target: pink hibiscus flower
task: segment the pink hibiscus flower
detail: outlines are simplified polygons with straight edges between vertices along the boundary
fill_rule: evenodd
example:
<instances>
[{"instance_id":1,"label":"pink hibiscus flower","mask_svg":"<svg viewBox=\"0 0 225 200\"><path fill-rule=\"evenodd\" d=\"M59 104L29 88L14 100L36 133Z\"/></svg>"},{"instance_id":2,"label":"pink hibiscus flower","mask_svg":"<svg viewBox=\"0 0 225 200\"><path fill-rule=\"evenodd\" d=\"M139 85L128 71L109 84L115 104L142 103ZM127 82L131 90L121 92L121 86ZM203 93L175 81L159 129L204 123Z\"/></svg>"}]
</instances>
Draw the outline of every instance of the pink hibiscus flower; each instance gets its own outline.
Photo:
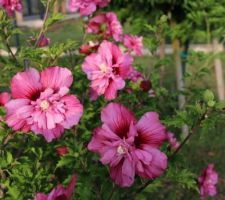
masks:
<instances>
[{"instance_id":1,"label":"pink hibiscus flower","mask_svg":"<svg viewBox=\"0 0 225 200\"><path fill-rule=\"evenodd\" d=\"M69 184L67 188L65 188L60 184L55 188L47 195L42 193L37 193L35 197L35 200L70 200L76 183L77 177L74 175L73 175Z\"/></svg>"},{"instance_id":2,"label":"pink hibiscus flower","mask_svg":"<svg viewBox=\"0 0 225 200\"><path fill-rule=\"evenodd\" d=\"M105 39L107 39L111 37L113 37L115 41L121 41L122 35L122 31L123 33L122 27L115 13L113 12L107 12L109 13L104 13L97 16L96 16L90 20L87 29L87 33L102 34Z\"/></svg>"},{"instance_id":3,"label":"pink hibiscus flower","mask_svg":"<svg viewBox=\"0 0 225 200\"><path fill-rule=\"evenodd\" d=\"M97 53L93 53L85 58L85 60L82 66L82 70L86 73L89 80L91 80L91 86L93 95L96 96L104 95L107 100L111 100L117 97L117 90L123 89L125 85L125 80L130 70L131 64L133 60L132 57L127 54L123 54L120 49L116 45L112 43L107 41L103 41L100 46Z\"/></svg>"},{"instance_id":4,"label":"pink hibiscus flower","mask_svg":"<svg viewBox=\"0 0 225 200\"><path fill-rule=\"evenodd\" d=\"M209 164L207 168L203 170L203 171L202 175L198 178L199 187L200 187L201 200L204 200L207 196L207 195L211 196L215 196L217 193L216 185L218 181L218 175L214 168L214 166L213 164Z\"/></svg>"},{"instance_id":5,"label":"pink hibiscus flower","mask_svg":"<svg viewBox=\"0 0 225 200\"><path fill-rule=\"evenodd\" d=\"M22 12L22 4L21 0L0 0L0 6L2 6L6 11L8 15L9 16L13 16L14 12L15 11Z\"/></svg>"},{"instance_id":6,"label":"pink hibiscus flower","mask_svg":"<svg viewBox=\"0 0 225 200\"><path fill-rule=\"evenodd\" d=\"M97 6L102 7L103 7L107 6L110 1L111 0L69 0L68 5L70 11L73 12L77 12L79 9L80 15L85 16L87 16L91 14L96 11L97 7Z\"/></svg>"},{"instance_id":7,"label":"pink hibiscus flower","mask_svg":"<svg viewBox=\"0 0 225 200\"><path fill-rule=\"evenodd\" d=\"M10 99L11 98L9 93L5 92L1 92L3 93L0 93L0 106L4 106Z\"/></svg>"},{"instance_id":8,"label":"pink hibiscus flower","mask_svg":"<svg viewBox=\"0 0 225 200\"><path fill-rule=\"evenodd\" d=\"M111 0L95 0L96 4L100 7L104 7L108 5L109 4Z\"/></svg>"},{"instance_id":9,"label":"pink hibiscus flower","mask_svg":"<svg viewBox=\"0 0 225 200\"><path fill-rule=\"evenodd\" d=\"M141 73L138 71L133 67L131 67L129 72L128 75L128 79L134 82L136 82L140 80L143 80L143 76L142 73Z\"/></svg>"},{"instance_id":10,"label":"pink hibiscus flower","mask_svg":"<svg viewBox=\"0 0 225 200\"><path fill-rule=\"evenodd\" d=\"M179 146L180 144L177 140L173 133L169 132L167 134L167 139L172 149L176 150Z\"/></svg>"},{"instance_id":11,"label":"pink hibiscus flower","mask_svg":"<svg viewBox=\"0 0 225 200\"><path fill-rule=\"evenodd\" d=\"M65 129L68 129L77 124L82 116L83 108L76 96L68 94L71 85L73 81L72 73L68 69L56 66L58 67L50 67L39 73L36 69L32 68L29 69L24 72L17 73L13 78L11 82L11 95L14 98L5 105L7 113L6 118L7 124L15 131L22 131L27 132L31 130L36 134L41 134L49 142L56 138L60 137Z\"/></svg>"},{"instance_id":12,"label":"pink hibiscus flower","mask_svg":"<svg viewBox=\"0 0 225 200\"><path fill-rule=\"evenodd\" d=\"M142 55L143 43L143 37L134 36L130 35L125 35L124 38L124 44L129 50L130 48L130 50L135 52L137 56L141 56Z\"/></svg>"},{"instance_id":13,"label":"pink hibiscus flower","mask_svg":"<svg viewBox=\"0 0 225 200\"><path fill-rule=\"evenodd\" d=\"M128 187L132 185L135 177L135 173L142 177L153 179L161 175L167 166L167 156L158 149L165 139L165 127L160 123L157 112L148 112L137 122L133 114L124 106L116 103L110 103L102 110L101 114L102 126L94 130L93 136L88 146L88 150L98 153L100 156L100 160L104 165L109 164L111 177L115 182L117 184L122 187Z\"/></svg>"}]
</instances>

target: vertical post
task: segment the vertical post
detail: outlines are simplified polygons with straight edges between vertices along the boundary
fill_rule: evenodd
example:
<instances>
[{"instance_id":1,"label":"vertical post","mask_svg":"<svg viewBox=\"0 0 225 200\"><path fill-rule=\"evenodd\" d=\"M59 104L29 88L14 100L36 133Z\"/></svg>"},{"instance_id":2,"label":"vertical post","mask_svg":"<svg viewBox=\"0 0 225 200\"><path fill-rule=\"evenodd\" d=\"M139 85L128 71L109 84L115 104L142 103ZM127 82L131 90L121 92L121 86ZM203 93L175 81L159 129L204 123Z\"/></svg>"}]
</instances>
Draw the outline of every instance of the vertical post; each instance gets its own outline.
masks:
<instances>
[{"instance_id":1,"label":"vertical post","mask_svg":"<svg viewBox=\"0 0 225 200\"><path fill-rule=\"evenodd\" d=\"M173 44L174 57L176 69L176 77L177 87L178 91L182 91L184 88L184 84L182 68L182 64L180 56L180 43L178 39L174 39ZM185 103L185 99L184 95L180 94L178 98L178 101L179 109L182 109Z\"/></svg>"},{"instance_id":2,"label":"vertical post","mask_svg":"<svg viewBox=\"0 0 225 200\"><path fill-rule=\"evenodd\" d=\"M218 99L221 101L225 100L225 92L224 79L223 74L222 63L220 58L215 58L214 62L215 70L216 79L217 87ZM218 39L216 38L214 38L213 41L213 48L214 54L218 54L220 52Z\"/></svg>"},{"instance_id":3,"label":"vertical post","mask_svg":"<svg viewBox=\"0 0 225 200\"><path fill-rule=\"evenodd\" d=\"M178 39L174 39L173 42L173 51L175 63L176 69L176 77L177 87L178 91L182 91L184 88L183 72L182 68L182 64L180 54L180 43ZM179 93L178 100L178 105L180 110L182 110L185 104L186 100L184 95L180 94ZM185 138L188 134L188 127L187 125L183 125L182 130L182 138Z\"/></svg>"},{"instance_id":4,"label":"vertical post","mask_svg":"<svg viewBox=\"0 0 225 200\"><path fill-rule=\"evenodd\" d=\"M16 47L19 47L20 45L19 35L17 32L15 35L15 39ZM17 28L17 23L16 14L14 14L15 18L14 16L14 27Z\"/></svg>"},{"instance_id":5,"label":"vertical post","mask_svg":"<svg viewBox=\"0 0 225 200\"><path fill-rule=\"evenodd\" d=\"M28 15L32 15L33 14L32 11L32 5L31 0L26 0L27 4L27 9Z\"/></svg>"},{"instance_id":6,"label":"vertical post","mask_svg":"<svg viewBox=\"0 0 225 200\"><path fill-rule=\"evenodd\" d=\"M160 47L159 52L160 50L159 55L160 59L164 59L165 57L165 39L163 38L160 44ZM163 65L161 66L160 67L160 85L162 88L163 84L164 77L165 71L165 66Z\"/></svg>"}]
</instances>

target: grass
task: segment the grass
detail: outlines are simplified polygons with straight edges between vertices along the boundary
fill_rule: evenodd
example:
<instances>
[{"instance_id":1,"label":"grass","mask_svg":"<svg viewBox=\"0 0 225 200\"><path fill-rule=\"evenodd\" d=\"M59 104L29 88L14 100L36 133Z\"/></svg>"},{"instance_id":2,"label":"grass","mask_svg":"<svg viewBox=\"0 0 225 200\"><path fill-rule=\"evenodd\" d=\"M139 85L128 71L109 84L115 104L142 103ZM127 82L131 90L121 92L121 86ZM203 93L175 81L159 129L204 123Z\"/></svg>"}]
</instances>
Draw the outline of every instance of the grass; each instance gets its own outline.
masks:
<instances>
[{"instance_id":1,"label":"grass","mask_svg":"<svg viewBox=\"0 0 225 200\"><path fill-rule=\"evenodd\" d=\"M75 19L72 19L61 22L59 22L50 27L46 33L46 37L49 37L51 41L51 44L64 42L68 40L69 39L77 41L81 41L83 37L83 32L82 21L80 20ZM39 29L23 27L20 27L21 32L23 33L19 35L19 37L20 45L24 45L28 44L26 40L32 37L36 34L39 33ZM15 46L15 38L12 38L10 42L11 42L11 46Z\"/></svg>"}]
</instances>

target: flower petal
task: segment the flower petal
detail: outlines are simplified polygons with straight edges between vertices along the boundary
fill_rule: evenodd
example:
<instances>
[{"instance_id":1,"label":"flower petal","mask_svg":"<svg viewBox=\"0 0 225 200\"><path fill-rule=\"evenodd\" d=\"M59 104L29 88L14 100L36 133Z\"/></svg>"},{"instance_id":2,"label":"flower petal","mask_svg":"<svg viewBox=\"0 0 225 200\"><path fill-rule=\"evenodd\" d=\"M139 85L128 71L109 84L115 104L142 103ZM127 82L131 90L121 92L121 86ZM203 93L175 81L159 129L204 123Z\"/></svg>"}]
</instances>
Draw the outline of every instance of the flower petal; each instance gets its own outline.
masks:
<instances>
[{"instance_id":1,"label":"flower petal","mask_svg":"<svg viewBox=\"0 0 225 200\"><path fill-rule=\"evenodd\" d=\"M138 156L135 158L134 158L136 165L136 173L140 176L144 178L148 178L153 179L159 176L164 172L167 167L167 156L163 153L158 150L158 149L149 147L145 149L134 153ZM137 163L142 165L142 169L140 166L137 166Z\"/></svg>"},{"instance_id":2,"label":"flower petal","mask_svg":"<svg viewBox=\"0 0 225 200\"><path fill-rule=\"evenodd\" d=\"M60 123L64 128L68 129L72 127L73 126L78 124L81 117L83 113L83 107L82 105L75 95L67 95L63 97L62 97L61 101L63 102L66 108L65 119L62 123Z\"/></svg>"},{"instance_id":3,"label":"flower petal","mask_svg":"<svg viewBox=\"0 0 225 200\"><path fill-rule=\"evenodd\" d=\"M71 178L70 182L66 189L65 194L67 197L67 199L70 199L74 190L74 188L76 184L77 180L77 176L75 175L74 174Z\"/></svg>"},{"instance_id":4,"label":"flower petal","mask_svg":"<svg viewBox=\"0 0 225 200\"><path fill-rule=\"evenodd\" d=\"M14 131L22 130L21 131L27 132L30 130L30 126L28 125L27 120L31 115L33 111L33 109L31 105L30 104L30 100L26 99L17 99L9 101L6 105L5 105L7 113L6 118L6 122L10 128L11 126Z\"/></svg>"},{"instance_id":5,"label":"flower petal","mask_svg":"<svg viewBox=\"0 0 225 200\"><path fill-rule=\"evenodd\" d=\"M134 180L135 172L134 164L127 158L123 159L122 159L119 164L114 167L110 167L110 174L111 178L115 181L116 184L122 187L129 187L133 184Z\"/></svg>"},{"instance_id":6,"label":"flower petal","mask_svg":"<svg viewBox=\"0 0 225 200\"><path fill-rule=\"evenodd\" d=\"M68 89L71 85L73 81L73 77L71 72L69 69L56 66L54 67L49 67L45 69L45 70L41 72L41 82L44 89L48 88L52 88L53 89L58 90L62 87L67 87Z\"/></svg>"},{"instance_id":7,"label":"flower petal","mask_svg":"<svg viewBox=\"0 0 225 200\"><path fill-rule=\"evenodd\" d=\"M35 197L35 200L48 200L48 196L42 193L37 193Z\"/></svg>"},{"instance_id":8,"label":"flower petal","mask_svg":"<svg viewBox=\"0 0 225 200\"><path fill-rule=\"evenodd\" d=\"M138 121L137 126L138 134L139 132L138 138L140 145L143 144L147 144L152 146L153 147L158 147L163 143L166 138L166 130L165 126L160 123L159 116L156 112L149 112L145 114L144 114L140 120Z\"/></svg>"},{"instance_id":9,"label":"flower petal","mask_svg":"<svg viewBox=\"0 0 225 200\"><path fill-rule=\"evenodd\" d=\"M32 100L36 100L39 96L41 88L40 80L40 76L38 71L37 70L33 68L30 68L26 70L27 71L17 73L12 79L11 84L11 93L13 98L26 98Z\"/></svg>"},{"instance_id":10,"label":"flower petal","mask_svg":"<svg viewBox=\"0 0 225 200\"><path fill-rule=\"evenodd\" d=\"M104 108L103 109L101 113L101 119L103 123L107 124L110 129L115 133L122 138L125 137L127 137L127 133L129 132L130 124L131 122L135 122L136 120L132 113L125 107L123 105L115 103L110 103Z\"/></svg>"}]
</instances>

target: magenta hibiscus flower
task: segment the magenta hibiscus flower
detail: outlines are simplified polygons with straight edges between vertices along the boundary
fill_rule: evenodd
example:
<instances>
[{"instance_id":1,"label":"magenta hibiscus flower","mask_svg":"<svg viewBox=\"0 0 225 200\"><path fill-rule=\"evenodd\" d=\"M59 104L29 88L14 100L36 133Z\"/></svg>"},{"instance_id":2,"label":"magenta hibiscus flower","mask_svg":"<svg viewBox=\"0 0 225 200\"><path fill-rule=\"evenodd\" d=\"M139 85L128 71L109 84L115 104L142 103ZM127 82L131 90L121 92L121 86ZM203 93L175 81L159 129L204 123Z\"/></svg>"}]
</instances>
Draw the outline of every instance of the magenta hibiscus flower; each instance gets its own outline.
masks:
<instances>
[{"instance_id":1,"label":"magenta hibiscus flower","mask_svg":"<svg viewBox=\"0 0 225 200\"><path fill-rule=\"evenodd\" d=\"M9 93L5 92L1 92L3 93L0 93L0 106L4 106L10 99L11 98Z\"/></svg>"},{"instance_id":2,"label":"magenta hibiscus flower","mask_svg":"<svg viewBox=\"0 0 225 200\"><path fill-rule=\"evenodd\" d=\"M68 5L69 9L71 12L75 12L79 10L81 16L87 16L91 14L96 11L97 7L103 7L107 6L110 1L111 0L69 0Z\"/></svg>"},{"instance_id":3,"label":"magenta hibiscus flower","mask_svg":"<svg viewBox=\"0 0 225 200\"><path fill-rule=\"evenodd\" d=\"M9 16L13 16L14 12L15 11L22 12L22 4L21 0L0 0L0 6L2 6L6 11Z\"/></svg>"},{"instance_id":4,"label":"magenta hibiscus flower","mask_svg":"<svg viewBox=\"0 0 225 200\"><path fill-rule=\"evenodd\" d=\"M176 150L180 145L180 144L177 140L174 134L170 132L167 132L167 139L169 143L171 148L174 150Z\"/></svg>"},{"instance_id":5,"label":"magenta hibiscus flower","mask_svg":"<svg viewBox=\"0 0 225 200\"><path fill-rule=\"evenodd\" d=\"M200 187L201 200L205 200L208 194L210 196L215 196L217 193L216 185L218 181L218 175L214 168L214 166L213 164L209 164L207 168L203 170L203 171L202 175L198 178L199 187Z\"/></svg>"},{"instance_id":6,"label":"magenta hibiscus flower","mask_svg":"<svg viewBox=\"0 0 225 200\"><path fill-rule=\"evenodd\" d=\"M93 53L85 58L85 60L82 66L82 70L86 73L89 80L91 80L91 87L93 95L98 96L103 95L107 100L111 100L117 97L117 90L123 89L125 85L125 80L129 73L131 66L133 60L132 57L127 54L123 54L119 48L119 47L112 43L107 41L103 41L100 46L97 53Z\"/></svg>"},{"instance_id":7,"label":"magenta hibiscus flower","mask_svg":"<svg viewBox=\"0 0 225 200\"><path fill-rule=\"evenodd\" d=\"M55 188L47 195L42 193L37 193L35 197L35 200L70 200L75 186L76 184L77 177L74 175L73 175L69 184L67 188L65 188L60 184Z\"/></svg>"},{"instance_id":8,"label":"magenta hibiscus flower","mask_svg":"<svg viewBox=\"0 0 225 200\"><path fill-rule=\"evenodd\" d=\"M125 35L124 38L124 44L129 50L130 48L130 50L135 52L137 56L141 56L142 55L143 43L143 37L134 36L130 35Z\"/></svg>"},{"instance_id":9,"label":"magenta hibiscus flower","mask_svg":"<svg viewBox=\"0 0 225 200\"><path fill-rule=\"evenodd\" d=\"M88 146L88 150L98 153L100 156L100 160L104 165L109 164L111 177L115 182L117 184L122 187L128 187L132 185L136 174L142 177L153 179L161 175L167 167L167 156L158 149L166 138L166 132L165 127L161 124L157 113L153 112L148 112L137 122L134 116L127 108L120 104L114 103L110 103L102 110L101 114L102 126L94 130L92 139Z\"/></svg>"},{"instance_id":10,"label":"magenta hibiscus flower","mask_svg":"<svg viewBox=\"0 0 225 200\"><path fill-rule=\"evenodd\" d=\"M113 37L115 41L121 41L122 35L122 31L123 33L122 27L115 13L113 12L107 12L109 13L104 13L97 16L96 16L90 20L87 29L87 33L102 34L106 40L107 38Z\"/></svg>"},{"instance_id":11,"label":"magenta hibiscus flower","mask_svg":"<svg viewBox=\"0 0 225 200\"><path fill-rule=\"evenodd\" d=\"M49 67L40 73L32 67L24 72L17 73L13 78L11 82L11 94L13 99L5 105L7 111L6 120L7 124L14 130L27 132L31 130L36 134L41 134L49 142L56 138L60 137L65 129L68 129L77 124L78 124L83 112L83 107L76 96L68 94L71 85L73 81L73 79L71 71L65 68L59 67Z\"/></svg>"}]
</instances>

